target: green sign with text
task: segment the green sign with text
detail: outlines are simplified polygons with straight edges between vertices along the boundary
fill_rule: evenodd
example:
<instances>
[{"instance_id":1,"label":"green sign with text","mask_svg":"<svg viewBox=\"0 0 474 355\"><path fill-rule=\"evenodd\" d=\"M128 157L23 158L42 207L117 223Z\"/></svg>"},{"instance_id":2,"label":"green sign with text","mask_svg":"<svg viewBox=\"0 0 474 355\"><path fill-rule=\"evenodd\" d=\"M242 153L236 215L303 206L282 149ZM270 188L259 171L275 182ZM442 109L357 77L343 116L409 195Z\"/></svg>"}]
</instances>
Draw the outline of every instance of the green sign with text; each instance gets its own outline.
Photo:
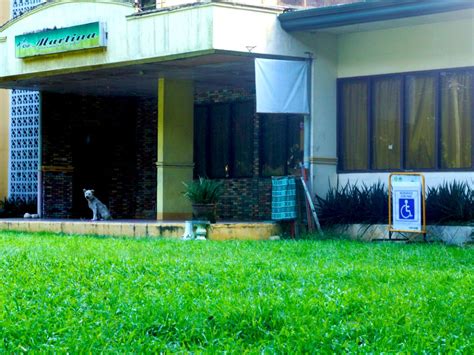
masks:
<instances>
[{"instance_id":1,"label":"green sign with text","mask_svg":"<svg viewBox=\"0 0 474 355\"><path fill-rule=\"evenodd\" d=\"M76 26L56 29L49 29L37 32L20 35L15 37L16 58L25 58L67 52L106 47L106 35L105 26L99 22L95 22Z\"/></svg>"}]
</instances>

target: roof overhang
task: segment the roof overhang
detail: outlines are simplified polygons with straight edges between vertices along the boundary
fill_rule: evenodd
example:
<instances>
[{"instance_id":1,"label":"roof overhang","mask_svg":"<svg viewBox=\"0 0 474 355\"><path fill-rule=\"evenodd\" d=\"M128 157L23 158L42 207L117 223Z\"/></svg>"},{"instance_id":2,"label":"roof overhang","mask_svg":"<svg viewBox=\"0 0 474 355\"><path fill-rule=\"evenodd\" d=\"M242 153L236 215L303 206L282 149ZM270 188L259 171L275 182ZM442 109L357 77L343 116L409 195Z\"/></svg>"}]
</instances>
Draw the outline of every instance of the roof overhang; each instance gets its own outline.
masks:
<instances>
[{"instance_id":1,"label":"roof overhang","mask_svg":"<svg viewBox=\"0 0 474 355\"><path fill-rule=\"evenodd\" d=\"M44 73L40 75L23 76L17 79L13 78L0 81L0 87L50 92L63 94L67 93L81 95L106 96L155 97L158 91L158 78L182 80L192 80L197 93L220 89L231 89L235 88L253 90L254 86L254 56L212 51L206 53L202 52L182 58L159 61L136 63L106 68L96 68L65 73Z\"/></svg>"},{"instance_id":2,"label":"roof overhang","mask_svg":"<svg viewBox=\"0 0 474 355\"><path fill-rule=\"evenodd\" d=\"M288 31L312 31L372 22L391 20L450 12L474 8L474 1L466 0L400 0L396 1L390 0L381 0L377 1L362 2L342 5L289 12L278 15L282 28Z\"/></svg>"},{"instance_id":3,"label":"roof overhang","mask_svg":"<svg viewBox=\"0 0 474 355\"><path fill-rule=\"evenodd\" d=\"M254 85L254 70L253 59L257 57L286 59L295 58L305 58L307 52L311 50L305 43L295 40L279 26L276 10L235 4L214 2L197 3L185 6L136 14L129 5L112 1L81 0L75 1L47 2L0 28L0 88L12 88L69 93L104 95L122 95L145 96L156 95L157 78L164 78L193 80L197 91L233 87L248 88ZM16 36L40 34L44 35L44 31L70 29L80 25L97 22L105 24L107 33L107 48L96 48L20 58L16 56Z\"/></svg>"}]
</instances>

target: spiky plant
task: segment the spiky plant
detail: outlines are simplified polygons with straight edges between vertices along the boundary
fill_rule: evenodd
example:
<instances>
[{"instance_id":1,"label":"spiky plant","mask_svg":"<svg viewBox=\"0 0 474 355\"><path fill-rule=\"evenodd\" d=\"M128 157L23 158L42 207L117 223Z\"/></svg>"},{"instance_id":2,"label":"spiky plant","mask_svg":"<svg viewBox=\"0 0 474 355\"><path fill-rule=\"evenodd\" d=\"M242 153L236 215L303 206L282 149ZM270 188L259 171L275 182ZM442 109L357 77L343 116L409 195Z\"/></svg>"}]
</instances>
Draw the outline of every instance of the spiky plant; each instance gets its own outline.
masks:
<instances>
[{"instance_id":1,"label":"spiky plant","mask_svg":"<svg viewBox=\"0 0 474 355\"><path fill-rule=\"evenodd\" d=\"M363 184L359 187L356 183L352 185L348 183L342 187L338 185L330 188L325 198L316 196L317 201L318 213L322 223L326 225L360 223L387 223L388 217L388 196L387 191L383 183L379 182L371 186Z\"/></svg>"},{"instance_id":2,"label":"spiky plant","mask_svg":"<svg viewBox=\"0 0 474 355\"><path fill-rule=\"evenodd\" d=\"M474 189L466 182L460 182L455 180L451 182L445 182L442 184L435 187L428 188L426 203L427 215L428 222L441 224L444 223L467 222L474 222Z\"/></svg>"},{"instance_id":3,"label":"spiky plant","mask_svg":"<svg viewBox=\"0 0 474 355\"><path fill-rule=\"evenodd\" d=\"M0 202L0 218L21 218L26 213L36 213L37 205L36 199L30 200L26 200L18 198L6 198Z\"/></svg>"},{"instance_id":4,"label":"spiky plant","mask_svg":"<svg viewBox=\"0 0 474 355\"><path fill-rule=\"evenodd\" d=\"M183 195L194 204L214 204L218 202L223 193L223 184L215 180L212 180L201 177L200 178L189 183L183 183L186 188Z\"/></svg>"}]
</instances>

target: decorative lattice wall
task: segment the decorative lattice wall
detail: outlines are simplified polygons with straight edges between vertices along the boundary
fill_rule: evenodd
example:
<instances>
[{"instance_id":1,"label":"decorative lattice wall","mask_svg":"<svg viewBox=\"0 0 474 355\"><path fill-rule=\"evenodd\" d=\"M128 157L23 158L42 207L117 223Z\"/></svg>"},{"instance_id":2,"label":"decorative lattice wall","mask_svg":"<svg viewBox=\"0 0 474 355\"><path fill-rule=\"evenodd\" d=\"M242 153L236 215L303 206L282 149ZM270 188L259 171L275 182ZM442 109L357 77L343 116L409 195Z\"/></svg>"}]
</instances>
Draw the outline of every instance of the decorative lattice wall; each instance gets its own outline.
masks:
<instances>
[{"instance_id":1,"label":"decorative lattice wall","mask_svg":"<svg viewBox=\"0 0 474 355\"><path fill-rule=\"evenodd\" d=\"M11 12L12 18L13 18L17 17L30 10L45 0L11 0Z\"/></svg>"},{"instance_id":2,"label":"decorative lattice wall","mask_svg":"<svg viewBox=\"0 0 474 355\"><path fill-rule=\"evenodd\" d=\"M10 129L10 158L9 181L9 196L12 198L20 198L26 200L31 200L36 198L37 194L38 175L39 133L39 93L22 90L12 90L11 96ZM11 16L15 18L28 11L44 0L11 0Z\"/></svg>"}]
</instances>

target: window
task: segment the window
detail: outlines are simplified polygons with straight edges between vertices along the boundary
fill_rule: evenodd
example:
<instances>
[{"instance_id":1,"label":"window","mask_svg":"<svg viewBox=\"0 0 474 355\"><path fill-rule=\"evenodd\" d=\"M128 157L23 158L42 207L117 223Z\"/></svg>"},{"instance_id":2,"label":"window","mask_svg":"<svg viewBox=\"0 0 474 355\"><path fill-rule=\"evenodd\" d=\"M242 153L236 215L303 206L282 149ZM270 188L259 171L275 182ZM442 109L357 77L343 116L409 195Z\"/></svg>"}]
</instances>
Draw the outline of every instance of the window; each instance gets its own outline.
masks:
<instances>
[{"instance_id":1,"label":"window","mask_svg":"<svg viewBox=\"0 0 474 355\"><path fill-rule=\"evenodd\" d=\"M373 106L373 129L372 140L373 144L372 155L372 166L376 169L400 169L401 140L402 102L401 91L402 85L402 80L399 76L394 78L385 78L375 79L372 86Z\"/></svg>"},{"instance_id":2,"label":"window","mask_svg":"<svg viewBox=\"0 0 474 355\"><path fill-rule=\"evenodd\" d=\"M246 101L233 103L223 103L195 106L194 141L194 177L205 176L212 178L246 178L254 176L254 168L256 161L254 151L259 150L259 174L263 177L286 175L303 160L303 115L281 115L271 114L259 115L260 119L258 142L255 141L257 133L254 126L255 108L255 101Z\"/></svg>"},{"instance_id":3,"label":"window","mask_svg":"<svg viewBox=\"0 0 474 355\"><path fill-rule=\"evenodd\" d=\"M253 122L254 116L254 101L248 101L229 104L200 105L195 107L194 144L194 158L195 166L194 173L195 177L206 176L210 178L249 177L253 176L254 148L253 144L254 128Z\"/></svg>"},{"instance_id":4,"label":"window","mask_svg":"<svg viewBox=\"0 0 474 355\"><path fill-rule=\"evenodd\" d=\"M459 72L455 73L441 73L441 135L440 140L441 168L467 168L472 167L473 125L473 99L474 95L473 86L473 72Z\"/></svg>"},{"instance_id":5,"label":"window","mask_svg":"<svg viewBox=\"0 0 474 355\"><path fill-rule=\"evenodd\" d=\"M157 9L156 8L156 0L141 0L141 8L146 11L147 10Z\"/></svg>"},{"instance_id":6,"label":"window","mask_svg":"<svg viewBox=\"0 0 474 355\"><path fill-rule=\"evenodd\" d=\"M367 153L368 142L367 138L368 130L368 109L367 105L368 95L368 84L364 81L350 82L343 86L342 93L342 98L344 113L343 135L345 144L344 146L343 165L350 170L364 170L368 168L368 158Z\"/></svg>"},{"instance_id":7,"label":"window","mask_svg":"<svg viewBox=\"0 0 474 355\"><path fill-rule=\"evenodd\" d=\"M229 104L221 104L217 105L214 105L209 108L208 124L209 140L209 152L211 157L208 161L208 169L207 169L209 177L218 178L222 178L229 177L231 173L230 169L231 161L231 154L229 140L231 133L231 108Z\"/></svg>"},{"instance_id":8,"label":"window","mask_svg":"<svg viewBox=\"0 0 474 355\"><path fill-rule=\"evenodd\" d=\"M339 84L339 169L344 171L397 170L472 169L474 165L472 136L473 137L474 69L454 69L394 75L386 75L349 79L340 79Z\"/></svg>"},{"instance_id":9,"label":"window","mask_svg":"<svg viewBox=\"0 0 474 355\"><path fill-rule=\"evenodd\" d=\"M301 115L284 115L268 114L266 115L261 115L260 124L261 135L260 138L260 175L264 177L287 175L291 173L291 169L298 168L298 163L303 160L303 141L304 137L303 128L303 119Z\"/></svg>"},{"instance_id":10,"label":"window","mask_svg":"<svg viewBox=\"0 0 474 355\"><path fill-rule=\"evenodd\" d=\"M436 124L435 120L436 116L436 78L431 75L410 75L406 77L406 110L405 135L405 154L406 160L405 165L407 169L431 169L436 167L436 148L435 144Z\"/></svg>"},{"instance_id":11,"label":"window","mask_svg":"<svg viewBox=\"0 0 474 355\"><path fill-rule=\"evenodd\" d=\"M237 177L251 177L253 174L254 152L254 127L254 102L252 101L232 106L232 121L233 167L233 175Z\"/></svg>"}]
</instances>

